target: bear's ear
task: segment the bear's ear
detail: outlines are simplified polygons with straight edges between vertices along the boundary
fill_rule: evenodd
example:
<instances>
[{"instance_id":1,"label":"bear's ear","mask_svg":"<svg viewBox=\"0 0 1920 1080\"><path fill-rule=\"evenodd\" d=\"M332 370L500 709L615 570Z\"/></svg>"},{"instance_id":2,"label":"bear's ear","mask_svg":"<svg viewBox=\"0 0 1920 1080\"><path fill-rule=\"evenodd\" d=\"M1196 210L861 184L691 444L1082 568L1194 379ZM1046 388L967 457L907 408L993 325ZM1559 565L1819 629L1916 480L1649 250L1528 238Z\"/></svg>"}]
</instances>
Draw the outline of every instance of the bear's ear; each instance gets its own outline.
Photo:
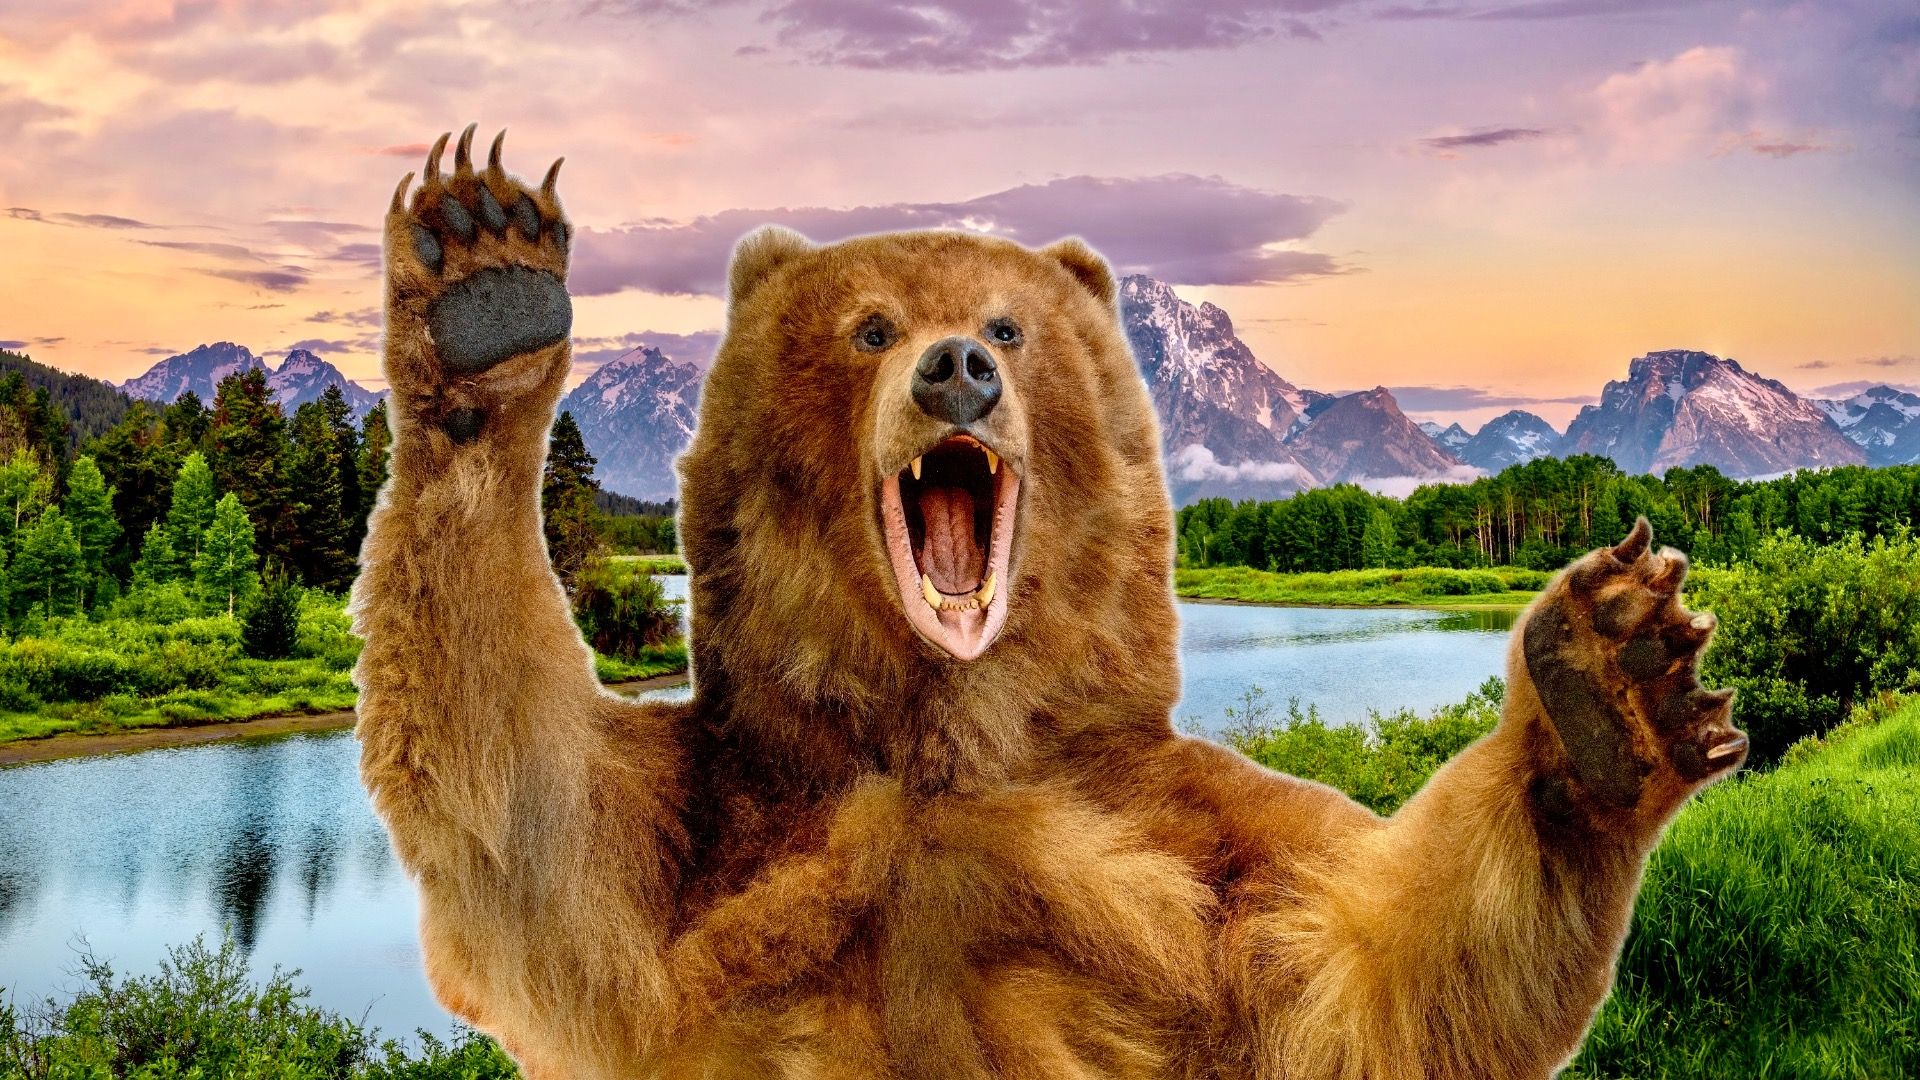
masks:
<instances>
[{"instance_id":1,"label":"bear's ear","mask_svg":"<svg viewBox=\"0 0 1920 1080\"><path fill-rule=\"evenodd\" d=\"M812 243L795 230L776 225L767 225L743 237L734 247L729 268L729 307L737 307L778 268L812 249Z\"/></svg>"},{"instance_id":2,"label":"bear's ear","mask_svg":"<svg viewBox=\"0 0 1920 1080\"><path fill-rule=\"evenodd\" d=\"M1082 240L1076 237L1068 237L1040 249L1039 254L1057 261L1064 268L1105 306L1112 308L1116 301L1116 284L1112 271L1106 261Z\"/></svg>"}]
</instances>

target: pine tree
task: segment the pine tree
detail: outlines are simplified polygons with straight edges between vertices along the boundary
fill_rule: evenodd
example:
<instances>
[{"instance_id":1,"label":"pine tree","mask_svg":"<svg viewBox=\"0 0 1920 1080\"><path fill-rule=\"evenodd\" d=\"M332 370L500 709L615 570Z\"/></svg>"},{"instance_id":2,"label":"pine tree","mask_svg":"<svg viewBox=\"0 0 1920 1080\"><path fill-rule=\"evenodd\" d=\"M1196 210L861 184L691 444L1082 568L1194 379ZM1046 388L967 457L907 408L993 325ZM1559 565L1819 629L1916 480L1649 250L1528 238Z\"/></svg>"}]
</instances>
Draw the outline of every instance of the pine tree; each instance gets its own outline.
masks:
<instances>
[{"instance_id":1,"label":"pine tree","mask_svg":"<svg viewBox=\"0 0 1920 1080\"><path fill-rule=\"evenodd\" d=\"M48 614L67 614L78 609L86 578L81 547L70 523L58 507L50 507L22 534L14 566L15 603L20 605L43 604Z\"/></svg>"},{"instance_id":2,"label":"pine tree","mask_svg":"<svg viewBox=\"0 0 1920 1080\"><path fill-rule=\"evenodd\" d=\"M265 372L255 367L223 379L219 385L211 425L207 438L207 459L220 490L235 495L255 525L262 555L277 562L288 562L293 531L293 491L288 473L289 457L287 422L266 383Z\"/></svg>"},{"instance_id":3,"label":"pine tree","mask_svg":"<svg viewBox=\"0 0 1920 1080\"><path fill-rule=\"evenodd\" d=\"M256 570L255 531L247 513L235 494L229 491L216 503L212 519L203 536L199 552L193 562L195 580L209 600L216 604L224 604L228 615L233 615L240 602L250 597L260 587Z\"/></svg>"},{"instance_id":4,"label":"pine tree","mask_svg":"<svg viewBox=\"0 0 1920 1080\"><path fill-rule=\"evenodd\" d=\"M359 538L364 538L367 528L367 520L388 477L391 439L388 416L388 402L383 398L367 414L362 421L357 464L361 502L355 523L356 550Z\"/></svg>"},{"instance_id":5,"label":"pine tree","mask_svg":"<svg viewBox=\"0 0 1920 1080\"><path fill-rule=\"evenodd\" d=\"M139 557L132 566L132 581L135 588L153 585L175 580L179 574L181 559L171 543L169 529L157 522L150 526L142 543Z\"/></svg>"},{"instance_id":6,"label":"pine tree","mask_svg":"<svg viewBox=\"0 0 1920 1080\"><path fill-rule=\"evenodd\" d=\"M580 430L569 412L562 411L553 426L543 482L542 505L549 557L558 575L569 585L597 548L594 497L599 488L592 475L596 460L587 450Z\"/></svg>"},{"instance_id":7,"label":"pine tree","mask_svg":"<svg viewBox=\"0 0 1920 1080\"><path fill-rule=\"evenodd\" d=\"M216 492L213 474L204 456L197 451L189 454L182 464L174 480L172 496L166 519L171 545L177 556L187 565L199 553L203 534L212 520L216 499Z\"/></svg>"},{"instance_id":8,"label":"pine tree","mask_svg":"<svg viewBox=\"0 0 1920 1080\"><path fill-rule=\"evenodd\" d=\"M118 423L83 445L83 452L94 458L107 483L114 490L113 507L123 531L109 562L115 572L123 572L138 553L139 542L153 523L164 520L175 477L185 450L166 438L167 432L155 410L145 401L135 401Z\"/></svg>"},{"instance_id":9,"label":"pine tree","mask_svg":"<svg viewBox=\"0 0 1920 1080\"><path fill-rule=\"evenodd\" d=\"M358 475L350 441L354 433L349 425L343 434L323 400L300 405L291 426L291 472L302 480L297 502L293 507L294 525L290 546L291 564L304 583L337 591L351 582L355 555L349 543L358 501ZM345 490L348 477L352 480L353 492Z\"/></svg>"},{"instance_id":10,"label":"pine tree","mask_svg":"<svg viewBox=\"0 0 1920 1080\"><path fill-rule=\"evenodd\" d=\"M82 456L75 461L68 474L68 492L63 504L65 515L81 548L83 570L90 587L108 574L108 558L121 533L121 527L113 512L114 491L107 487L103 475L91 456ZM90 604L95 598L90 595L86 599Z\"/></svg>"},{"instance_id":11,"label":"pine tree","mask_svg":"<svg viewBox=\"0 0 1920 1080\"><path fill-rule=\"evenodd\" d=\"M211 425L212 415L196 392L189 390L184 392L165 408L162 419L168 441L190 450L199 448L206 439Z\"/></svg>"}]
</instances>

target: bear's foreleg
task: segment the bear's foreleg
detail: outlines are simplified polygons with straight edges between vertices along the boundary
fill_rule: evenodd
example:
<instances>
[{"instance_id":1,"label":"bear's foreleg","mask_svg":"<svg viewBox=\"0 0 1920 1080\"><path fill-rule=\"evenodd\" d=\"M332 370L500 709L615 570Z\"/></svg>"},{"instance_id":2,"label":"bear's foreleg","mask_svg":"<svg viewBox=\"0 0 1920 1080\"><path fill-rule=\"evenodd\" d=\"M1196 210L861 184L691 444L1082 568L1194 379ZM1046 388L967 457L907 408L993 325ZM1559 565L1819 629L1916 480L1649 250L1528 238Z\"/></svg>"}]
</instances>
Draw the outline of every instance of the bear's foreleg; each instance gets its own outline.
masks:
<instances>
[{"instance_id":1,"label":"bear's foreleg","mask_svg":"<svg viewBox=\"0 0 1920 1080\"><path fill-rule=\"evenodd\" d=\"M538 188L523 185L502 171L497 140L486 168L471 166L471 127L461 138L452 175L440 173L443 135L410 202L403 179L386 219L386 368L393 436L391 476L371 520L352 600L356 629L367 641L357 667L363 774L402 854L416 871L465 865L470 854L507 866L514 805L532 787L554 787L589 754L589 722L601 699L591 659L546 556L541 523L541 481L549 427L570 361L571 306L564 286L570 230L554 192L554 173Z\"/></svg>"},{"instance_id":2,"label":"bear's foreleg","mask_svg":"<svg viewBox=\"0 0 1920 1080\"><path fill-rule=\"evenodd\" d=\"M1237 999L1255 1038L1258 1076L1368 1078L1545 1077L1569 1061L1609 989L1645 861L1666 823L1692 793L1733 771L1745 757L1745 739L1728 724L1731 691L1704 691L1694 675L1714 619L1685 611L1677 600L1687 561L1676 551L1652 552L1644 519L1620 547L1593 552L1553 581L1515 631L1502 721L1494 732L1451 761L1389 821L1361 824L1304 866L1282 867L1269 903L1241 926L1232 953Z\"/></svg>"}]
</instances>

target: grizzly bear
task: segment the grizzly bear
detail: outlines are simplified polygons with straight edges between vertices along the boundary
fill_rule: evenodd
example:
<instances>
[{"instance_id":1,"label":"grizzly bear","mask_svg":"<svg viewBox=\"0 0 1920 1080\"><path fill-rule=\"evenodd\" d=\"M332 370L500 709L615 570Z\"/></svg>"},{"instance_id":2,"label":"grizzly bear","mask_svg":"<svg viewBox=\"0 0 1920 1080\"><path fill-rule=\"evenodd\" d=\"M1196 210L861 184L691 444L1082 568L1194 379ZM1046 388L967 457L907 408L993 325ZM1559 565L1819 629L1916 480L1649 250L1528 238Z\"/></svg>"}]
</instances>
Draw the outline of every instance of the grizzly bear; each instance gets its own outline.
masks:
<instances>
[{"instance_id":1,"label":"grizzly bear","mask_svg":"<svg viewBox=\"0 0 1920 1080\"><path fill-rule=\"evenodd\" d=\"M442 173L443 135L412 198L403 179L385 223L393 462L355 585L364 780L420 893L426 973L445 1007L498 1039L531 1078L1268 1078L1545 1077L1569 1060L1609 986L1646 855L1683 801L1745 759L1727 692L1703 691L1694 673L1714 620L1680 606L1685 557L1652 547L1646 523L1555 577L1513 633L1503 720L1390 819L1170 727L1178 681L1171 520L1155 420L1118 321L1114 278L1097 254L1071 238L1036 250L960 231L877 235L820 247L778 228L742 240L731 263L726 334L706 383L696 438L679 464L692 602L692 698L683 704L634 701L603 690L543 548L539 498L546 436L570 363L569 226L556 194L557 163L538 187L471 160L471 127Z\"/></svg>"}]
</instances>

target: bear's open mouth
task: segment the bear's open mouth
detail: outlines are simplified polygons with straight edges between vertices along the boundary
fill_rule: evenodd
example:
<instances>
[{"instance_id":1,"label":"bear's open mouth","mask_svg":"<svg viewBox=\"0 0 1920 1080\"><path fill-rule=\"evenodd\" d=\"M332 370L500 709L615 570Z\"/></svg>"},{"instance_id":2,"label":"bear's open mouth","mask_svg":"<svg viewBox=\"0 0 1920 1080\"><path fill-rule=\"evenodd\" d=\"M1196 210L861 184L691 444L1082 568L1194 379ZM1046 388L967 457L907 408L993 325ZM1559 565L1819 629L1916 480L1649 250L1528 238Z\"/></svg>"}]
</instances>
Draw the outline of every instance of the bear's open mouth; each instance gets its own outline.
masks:
<instances>
[{"instance_id":1,"label":"bear's open mouth","mask_svg":"<svg viewBox=\"0 0 1920 1080\"><path fill-rule=\"evenodd\" d=\"M954 435L933 446L883 482L882 515L886 544L909 621L921 635L959 659L970 660L982 653L1004 625L1009 589L1007 573L1019 479L997 453L970 435Z\"/></svg>"}]
</instances>

